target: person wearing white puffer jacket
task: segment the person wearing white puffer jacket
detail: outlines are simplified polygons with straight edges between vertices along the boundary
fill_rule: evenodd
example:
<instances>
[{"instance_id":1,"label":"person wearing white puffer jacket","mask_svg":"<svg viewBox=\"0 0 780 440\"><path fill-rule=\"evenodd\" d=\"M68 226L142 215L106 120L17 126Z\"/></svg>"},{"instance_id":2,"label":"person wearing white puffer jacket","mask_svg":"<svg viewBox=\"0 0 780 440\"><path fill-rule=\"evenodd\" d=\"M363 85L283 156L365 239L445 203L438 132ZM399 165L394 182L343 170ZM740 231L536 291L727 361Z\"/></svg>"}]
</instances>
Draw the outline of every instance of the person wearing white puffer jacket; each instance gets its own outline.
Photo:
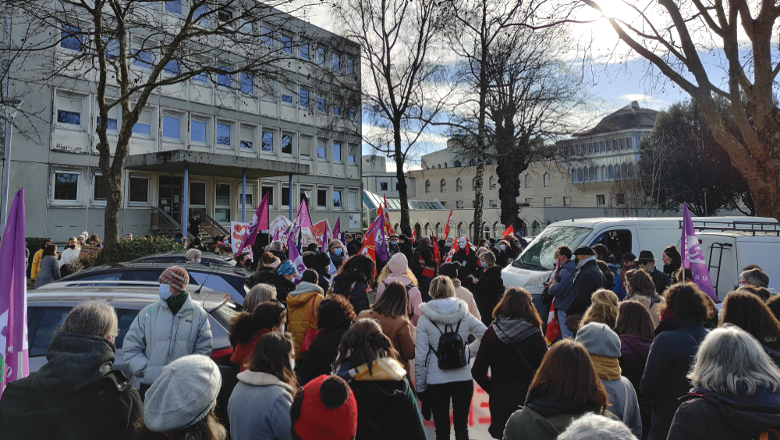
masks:
<instances>
[{"instance_id":1,"label":"person wearing white puffer jacket","mask_svg":"<svg viewBox=\"0 0 780 440\"><path fill-rule=\"evenodd\" d=\"M481 339L486 330L484 324L470 313L467 304L455 296L455 290L452 282L447 276L438 276L431 281L429 292L433 300L422 305L416 333L415 364L416 388L420 399L423 403L423 414L427 420L432 412L436 429L436 440L449 440L450 428L450 401L452 401L453 421L457 440L468 439L468 416L474 389L473 380L468 361L477 354ZM456 332L462 342L465 353L460 363L453 362L461 366L453 365L451 354L455 345L450 334ZM440 339L445 333L451 343L440 345ZM476 338L471 344L467 344L470 334ZM453 366L446 368L440 368L440 364L448 364Z\"/></svg>"},{"instance_id":2,"label":"person wearing white puffer jacket","mask_svg":"<svg viewBox=\"0 0 780 440\"><path fill-rule=\"evenodd\" d=\"M378 284L376 293L375 302L379 299L387 286L393 282L399 282L405 286L407 291L410 320L413 325L416 326L421 314L420 307L422 303L422 297L418 287L418 283L416 278L408 266L408 261L405 255L401 253L396 253L389 261L387 265L382 271L378 279Z\"/></svg>"}]
</instances>

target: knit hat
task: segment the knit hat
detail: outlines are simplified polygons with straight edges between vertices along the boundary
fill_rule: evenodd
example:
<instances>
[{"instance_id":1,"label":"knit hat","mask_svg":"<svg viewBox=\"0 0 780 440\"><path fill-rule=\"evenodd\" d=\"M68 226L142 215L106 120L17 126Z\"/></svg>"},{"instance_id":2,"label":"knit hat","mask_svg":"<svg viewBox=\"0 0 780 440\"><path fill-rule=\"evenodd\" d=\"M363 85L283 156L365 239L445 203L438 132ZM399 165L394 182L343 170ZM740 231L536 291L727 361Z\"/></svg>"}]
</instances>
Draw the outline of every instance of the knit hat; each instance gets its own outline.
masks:
<instances>
[{"instance_id":1,"label":"knit hat","mask_svg":"<svg viewBox=\"0 0 780 440\"><path fill-rule=\"evenodd\" d=\"M306 384L303 388L303 394L300 414L296 421L295 413L292 418L293 427L297 436L302 440L350 440L356 435L357 425L357 405L353 394L348 384L341 377L322 375Z\"/></svg>"},{"instance_id":2,"label":"knit hat","mask_svg":"<svg viewBox=\"0 0 780 440\"><path fill-rule=\"evenodd\" d=\"M190 278L186 270L179 266L171 266L162 273L158 279L159 284L166 284L171 286L178 290L182 291L186 290Z\"/></svg>"},{"instance_id":3,"label":"knit hat","mask_svg":"<svg viewBox=\"0 0 780 440\"><path fill-rule=\"evenodd\" d=\"M630 262L634 262L636 259L637 258L636 255L630 252L627 252L622 255L622 261Z\"/></svg>"},{"instance_id":4,"label":"knit hat","mask_svg":"<svg viewBox=\"0 0 780 440\"><path fill-rule=\"evenodd\" d=\"M408 261L405 255L401 253L397 253L390 258L388 265L391 273L400 274L406 274L408 269Z\"/></svg>"},{"instance_id":5,"label":"knit hat","mask_svg":"<svg viewBox=\"0 0 780 440\"><path fill-rule=\"evenodd\" d=\"M601 323L592 322L585 325L579 329L576 335L576 341L582 343L590 355L595 356L602 356L610 358L619 358L621 354L621 342L619 336L605 324Z\"/></svg>"},{"instance_id":6,"label":"knit hat","mask_svg":"<svg viewBox=\"0 0 780 440\"><path fill-rule=\"evenodd\" d=\"M281 276L290 275L292 275L296 273L295 267L291 261L288 260L283 263L277 268L277 274Z\"/></svg>"},{"instance_id":7,"label":"knit hat","mask_svg":"<svg viewBox=\"0 0 780 440\"><path fill-rule=\"evenodd\" d=\"M579 246L572 255L579 256L593 256L596 254L595 253L591 247L585 246Z\"/></svg>"},{"instance_id":8,"label":"knit hat","mask_svg":"<svg viewBox=\"0 0 780 440\"><path fill-rule=\"evenodd\" d=\"M144 404L144 419L146 427L151 431L160 433L178 430L192 426L207 416L214 406L221 386L222 379L218 367L209 357L202 355L188 355L175 360L163 368L160 376L154 382L147 392Z\"/></svg>"},{"instance_id":9,"label":"knit hat","mask_svg":"<svg viewBox=\"0 0 780 440\"><path fill-rule=\"evenodd\" d=\"M439 270L439 274L446 276L453 279L458 277L458 271L461 267L461 264L458 262L452 262L448 263L445 263L440 266Z\"/></svg>"}]
</instances>

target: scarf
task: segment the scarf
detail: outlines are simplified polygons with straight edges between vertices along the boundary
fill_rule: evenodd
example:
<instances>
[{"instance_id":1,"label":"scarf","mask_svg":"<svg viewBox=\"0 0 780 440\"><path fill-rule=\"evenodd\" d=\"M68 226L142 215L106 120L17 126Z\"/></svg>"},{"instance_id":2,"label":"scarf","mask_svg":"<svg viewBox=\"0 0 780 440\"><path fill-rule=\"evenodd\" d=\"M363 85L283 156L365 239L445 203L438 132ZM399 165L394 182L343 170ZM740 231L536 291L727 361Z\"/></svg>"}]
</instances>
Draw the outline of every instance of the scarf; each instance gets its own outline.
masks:
<instances>
[{"instance_id":1,"label":"scarf","mask_svg":"<svg viewBox=\"0 0 780 440\"><path fill-rule=\"evenodd\" d=\"M622 372L620 367L618 358L614 358L595 355L589 355L599 378L611 380L619 380L621 376Z\"/></svg>"},{"instance_id":2,"label":"scarf","mask_svg":"<svg viewBox=\"0 0 780 440\"><path fill-rule=\"evenodd\" d=\"M586 264L591 261L596 261L596 258L593 256L591 256L587 258L582 260L577 263L577 269L580 270Z\"/></svg>"},{"instance_id":3,"label":"scarf","mask_svg":"<svg viewBox=\"0 0 780 440\"><path fill-rule=\"evenodd\" d=\"M355 380L356 381L400 381L405 377L406 371L403 365L394 359L385 357L372 361L370 370L367 363L352 369L346 361L341 365L337 375L347 381Z\"/></svg>"},{"instance_id":4,"label":"scarf","mask_svg":"<svg viewBox=\"0 0 780 440\"><path fill-rule=\"evenodd\" d=\"M173 315L176 315L180 310L188 297L188 293L186 291L182 291L179 295L172 296L165 300Z\"/></svg>"},{"instance_id":5,"label":"scarf","mask_svg":"<svg viewBox=\"0 0 780 440\"><path fill-rule=\"evenodd\" d=\"M500 341L505 344L516 344L540 330L538 327L536 327L524 320L519 318L508 318L500 316L492 324L494 330Z\"/></svg>"}]
</instances>

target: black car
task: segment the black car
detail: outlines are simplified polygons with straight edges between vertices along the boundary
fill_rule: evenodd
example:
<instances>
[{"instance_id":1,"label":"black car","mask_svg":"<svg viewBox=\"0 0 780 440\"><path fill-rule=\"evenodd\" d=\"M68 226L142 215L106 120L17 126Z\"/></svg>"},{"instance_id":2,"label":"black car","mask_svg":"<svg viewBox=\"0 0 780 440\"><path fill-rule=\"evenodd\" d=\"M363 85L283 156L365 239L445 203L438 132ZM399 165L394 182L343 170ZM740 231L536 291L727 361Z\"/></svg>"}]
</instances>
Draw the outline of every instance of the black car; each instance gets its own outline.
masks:
<instances>
[{"instance_id":1,"label":"black car","mask_svg":"<svg viewBox=\"0 0 780 440\"><path fill-rule=\"evenodd\" d=\"M173 251L147 255L130 261L130 263L171 263L184 264L186 251ZM208 252L201 252L201 265L218 265L235 266L235 260L233 256L228 254L219 254Z\"/></svg>"},{"instance_id":2,"label":"black car","mask_svg":"<svg viewBox=\"0 0 780 440\"><path fill-rule=\"evenodd\" d=\"M61 281L143 281L156 282L165 269L174 265L180 266L186 269L190 276L188 293L196 292L199 287L204 286L214 291L229 293L232 299L242 305L243 300L251 287L247 283L247 279L253 273L245 268L222 265L215 265L192 263L137 263L127 262L89 268L61 279Z\"/></svg>"}]
</instances>

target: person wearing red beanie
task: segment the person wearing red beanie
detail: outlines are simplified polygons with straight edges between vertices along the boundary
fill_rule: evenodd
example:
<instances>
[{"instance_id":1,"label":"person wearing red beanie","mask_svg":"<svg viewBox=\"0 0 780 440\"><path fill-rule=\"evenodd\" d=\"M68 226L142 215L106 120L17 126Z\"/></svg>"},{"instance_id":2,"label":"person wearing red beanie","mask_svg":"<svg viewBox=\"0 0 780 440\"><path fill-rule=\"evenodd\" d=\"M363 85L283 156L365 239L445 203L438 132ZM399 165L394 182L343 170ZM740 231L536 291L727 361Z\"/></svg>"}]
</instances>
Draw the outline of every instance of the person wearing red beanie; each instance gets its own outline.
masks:
<instances>
[{"instance_id":1,"label":"person wearing red beanie","mask_svg":"<svg viewBox=\"0 0 780 440\"><path fill-rule=\"evenodd\" d=\"M357 430L357 404L349 386L341 377L321 375L298 390L291 406L292 440L354 440Z\"/></svg>"}]
</instances>

